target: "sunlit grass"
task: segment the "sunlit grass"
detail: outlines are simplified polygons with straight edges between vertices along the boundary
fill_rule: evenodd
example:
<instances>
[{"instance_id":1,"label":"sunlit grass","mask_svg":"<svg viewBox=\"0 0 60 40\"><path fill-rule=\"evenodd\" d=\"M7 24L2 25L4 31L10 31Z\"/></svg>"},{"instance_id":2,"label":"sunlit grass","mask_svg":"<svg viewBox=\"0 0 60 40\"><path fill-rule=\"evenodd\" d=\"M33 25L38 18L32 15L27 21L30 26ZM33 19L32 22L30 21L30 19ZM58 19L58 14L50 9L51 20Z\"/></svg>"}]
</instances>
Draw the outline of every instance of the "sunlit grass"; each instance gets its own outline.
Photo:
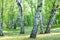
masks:
<instances>
[{"instance_id":1,"label":"sunlit grass","mask_svg":"<svg viewBox=\"0 0 60 40\"><path fill-rule=\"evenodd\" d=\"M29 29L28 27L29 30L25 29L26 33L25 31L25 34L20 34L20 33L19 29L13 30L15 29L8 30L10 29L2 31L4 32L4 36L2 36L1 35L0 40L60 40L60 28L52 29L50 34L39 34L39 32L38 30L37 37L35 39L29 38L31 31L32 28Z\"/></svg>"},{"instance_id":2,"label":"sunlit grass","mask_svg":"<svg viewBox=\"0 0 60 40\"><path fill-rule=\"evenodd\" d=\"M6 36L6 35L2 37L0 37L0 40L40 40L40 39L44 40L48 39L46 40L50 40L51 39L52 40L60 37L60 33L51 33L49 34L42 34L44 35L40 34L37 34L37 38L35 39L30 38L32 39L30 39L29 36L30 35L19 35L15 36L17 35L11 36Z\"/></svg>"}]
</instances>

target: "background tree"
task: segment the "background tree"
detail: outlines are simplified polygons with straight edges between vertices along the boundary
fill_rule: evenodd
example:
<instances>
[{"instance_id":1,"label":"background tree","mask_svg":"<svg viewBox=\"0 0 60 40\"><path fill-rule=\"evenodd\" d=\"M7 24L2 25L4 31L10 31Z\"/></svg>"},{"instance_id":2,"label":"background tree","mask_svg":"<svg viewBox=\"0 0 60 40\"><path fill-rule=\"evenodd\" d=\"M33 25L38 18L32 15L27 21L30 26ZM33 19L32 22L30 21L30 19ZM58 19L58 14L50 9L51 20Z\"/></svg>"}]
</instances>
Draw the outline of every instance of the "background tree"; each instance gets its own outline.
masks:
<instances>
[{"instance_id":1,"label":"background tree","mask_svg":"<svg viewBox=\"0 0 60 40\"><path fill-rule=\"evenodd\" d=\"M2 0L1 5L2 5L1 8L2 10L0 16L0 36L3 36L3 30L2 32L3 22L3 2L5 1Z\"/></svg>"},{"instance_id":2,"label":"background tree","mask_svg":"<svg viewBox=\"0 0 60 40\"><path fill-rule=\"evenodd\" d=\"M46 29L45 33L50 33L51 24L53 23L56 13L57 10L59 5L54 4L56 3L56 0L54 0L54 1L51 13L49 21Z\"/></svg>"},{"instance_id":3,"label":"background tree","mask_svg":"<svg viewBox=\"0 0 60 40\"><path fill-rule=\"evenodd\" d=\"M22 9L22 0L18 1L20 0L16 0L17 4L19 8L19 12L18 15L20 19L20 27L21 25L20 32L22 34L24 34L24 27L23 20L23 16L22 12L23 14Z\"/></svg>"}]
</instances>

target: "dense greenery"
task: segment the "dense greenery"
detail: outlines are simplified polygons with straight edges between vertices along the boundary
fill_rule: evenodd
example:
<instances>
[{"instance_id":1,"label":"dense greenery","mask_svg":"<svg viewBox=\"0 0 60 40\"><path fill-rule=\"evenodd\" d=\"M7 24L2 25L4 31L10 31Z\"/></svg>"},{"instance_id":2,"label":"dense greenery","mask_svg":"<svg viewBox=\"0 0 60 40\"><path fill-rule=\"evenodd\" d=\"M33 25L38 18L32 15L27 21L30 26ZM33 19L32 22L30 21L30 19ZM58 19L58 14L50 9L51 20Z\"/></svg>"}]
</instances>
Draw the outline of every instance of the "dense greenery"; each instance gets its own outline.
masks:
<instances>
[{"instance_id":1,"label":"dense greenery","mask_svg":"<svg viewBox=\"0 0 60 40\"><path fill-rule=\"evenodd\" d=\"M3 22L4 26L3 24L4 27L7 26L8 22L7 20L15 19L14 20L14 24L16 20L18 15L18 7L15 0L11 0L7 1L8 0L3 0L3 18L4 20L3 19L4 24ZM23 9L24 21L24 25L26 26L27 25L32 26L34 21L34 16L37 3L37 0L36 1L32 0L28 1L30 0L22 0ZM43 3L43 7L42 11L43 17L43 24L46 25L49 19L49 16L52 8L53 0L48 1L50 0L44 0ZM60 17L59 19L60 15L59 17L60 12L59 14L60 8L57 13L55 21L59 20L58 21L59 24L60 22ZM2 0L0 0L0 9L2 9ZM58 0L57 0L57 4L59 4ZM0 10L0 15L2 11L2 10ZM14 15L14 16L13 17L13 15ZM55 22L55 24L56 24L56 23Z\"/></svg>"}]
</instances>

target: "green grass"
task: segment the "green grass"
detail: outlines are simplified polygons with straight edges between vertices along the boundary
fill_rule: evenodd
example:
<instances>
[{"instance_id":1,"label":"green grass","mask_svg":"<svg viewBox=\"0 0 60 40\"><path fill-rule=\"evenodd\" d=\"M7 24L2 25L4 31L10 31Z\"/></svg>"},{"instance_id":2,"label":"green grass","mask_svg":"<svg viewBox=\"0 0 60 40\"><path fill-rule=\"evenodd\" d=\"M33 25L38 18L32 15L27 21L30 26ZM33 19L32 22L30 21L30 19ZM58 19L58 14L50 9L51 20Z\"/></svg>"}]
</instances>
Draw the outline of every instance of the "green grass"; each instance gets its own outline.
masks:
<instances>
[{"instance_id":1,"label":"green grass","mask_svg":"<svg viewBox=\"0 0 60 40\"><path fill-rule=\"evenodd\" d=\"M39 34L39 32L38 30L37 37L35 39L29 38L32 28L33 27L25 27L25 34L20 34L19 28L15 29L17 30L11 29L5 29L3 30L4 34L4 36L0 36L0 40L60 40L60 28L51 29L51 33L49 34Z\"/></svg>"},{"instance_id":2,"label":"green grass","mask_svg":"<svg viewBox=\"0 0 60 40\"><path fill-rule=\"evenodd\" d=\"M29 36L30 35L19 35L15 36L17 35L14 36L10 35L12 36L8 36L0 37L0 40L55 40L60 40L60 33L53 33L49 34L46 34L42 35L38 34L36 39L31 39L33 38L30 39Z\"/></svg>"}]
</instances>

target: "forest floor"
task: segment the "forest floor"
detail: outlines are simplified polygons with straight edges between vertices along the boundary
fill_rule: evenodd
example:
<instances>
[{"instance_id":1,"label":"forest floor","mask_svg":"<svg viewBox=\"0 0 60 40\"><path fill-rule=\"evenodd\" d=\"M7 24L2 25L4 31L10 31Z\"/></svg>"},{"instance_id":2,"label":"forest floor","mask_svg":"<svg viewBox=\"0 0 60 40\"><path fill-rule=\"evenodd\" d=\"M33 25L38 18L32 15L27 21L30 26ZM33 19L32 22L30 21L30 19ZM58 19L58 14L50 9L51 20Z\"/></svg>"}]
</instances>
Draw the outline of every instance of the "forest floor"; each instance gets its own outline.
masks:
<instances>
[{"instance_id":1,"label":"forest floor","mask_svg":"<svg viewBox=\"0 0 60 40\"><path fill-rule=\"evenodd\" d=\"M29 38L31 31L32 28L25 28L25 34L19 34L20 30L19 32L19 29L13 30L15 29L12 29L8 30L10 29L3 30L4 34L4 36L0 36L0 40L60 40L60 28L57 28L51 29L51 33L49 34L39 34L39 32L38 30L37 37L35 39Z\"/></svg>"}]
</instances>

